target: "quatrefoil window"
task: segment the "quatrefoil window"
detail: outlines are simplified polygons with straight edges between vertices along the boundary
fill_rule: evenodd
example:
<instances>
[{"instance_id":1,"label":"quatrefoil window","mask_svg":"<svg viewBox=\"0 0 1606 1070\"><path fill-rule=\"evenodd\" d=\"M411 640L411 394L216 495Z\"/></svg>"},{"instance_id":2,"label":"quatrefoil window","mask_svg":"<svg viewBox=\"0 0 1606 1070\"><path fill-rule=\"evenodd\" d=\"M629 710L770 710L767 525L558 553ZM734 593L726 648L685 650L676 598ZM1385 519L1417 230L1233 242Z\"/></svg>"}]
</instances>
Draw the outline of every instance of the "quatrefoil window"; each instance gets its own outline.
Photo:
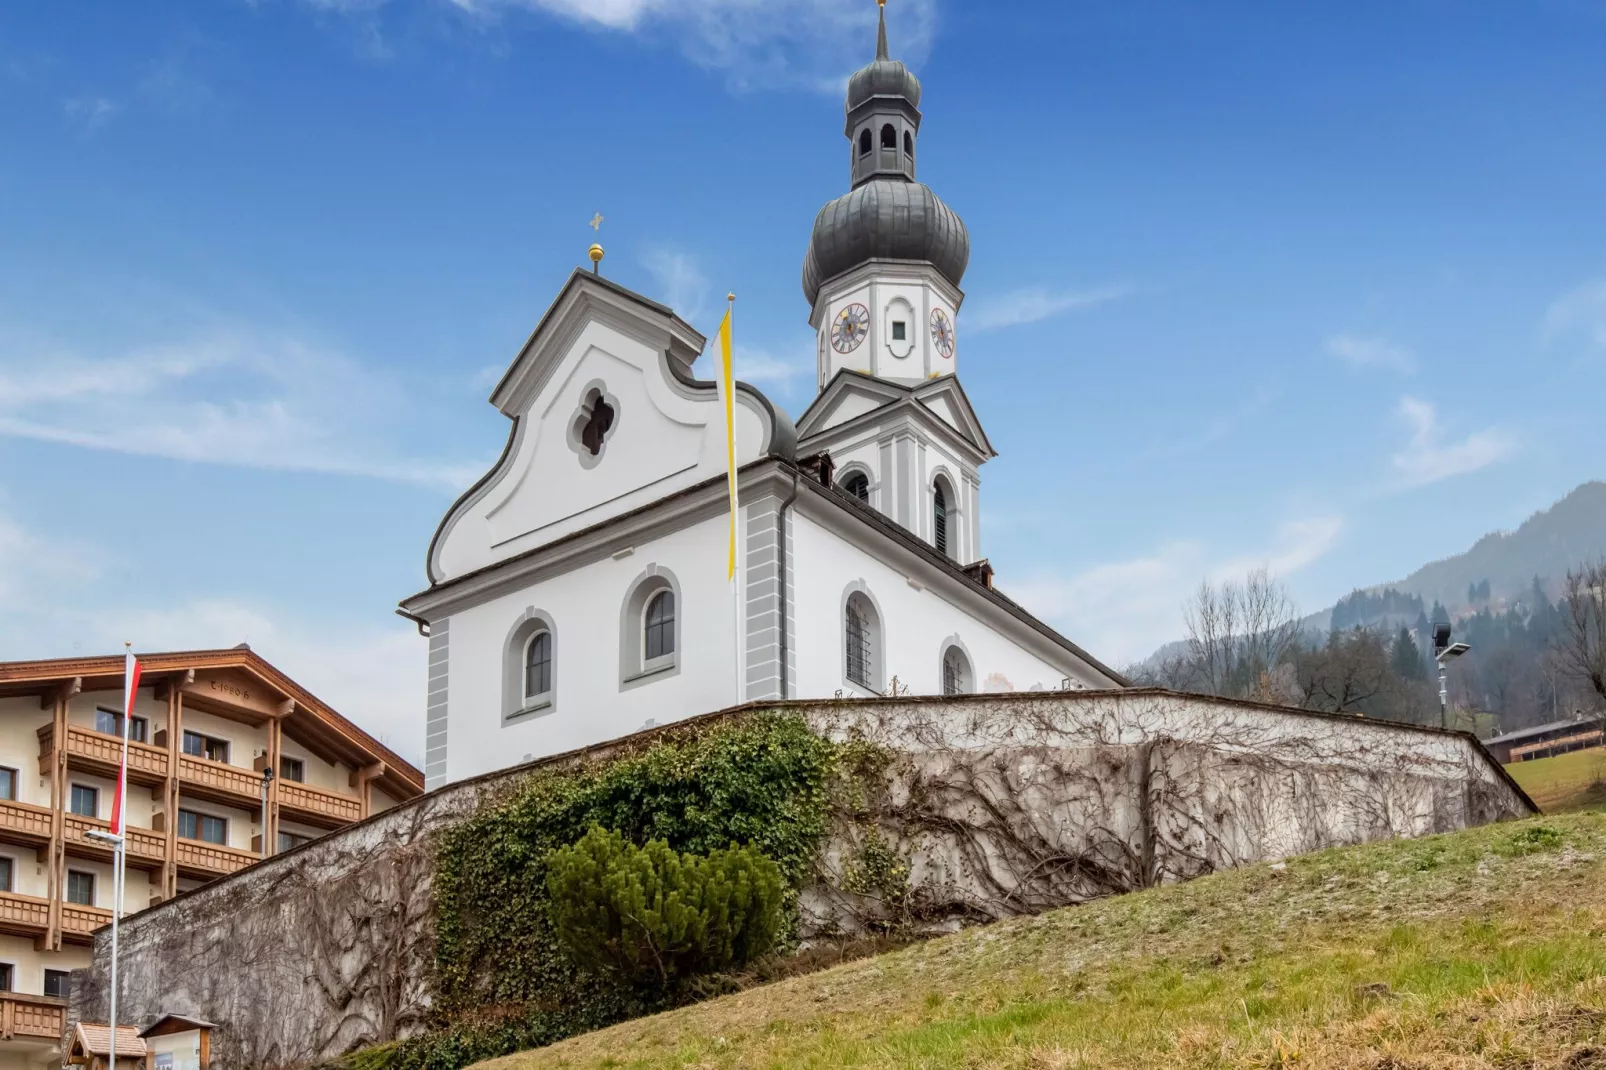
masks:
<instances>
[{"instance_id":1,"label":"quatrefoil window","mask_svg":"<svg viewBox=\"0 0 1606 1070\"><path fill-rule=\"evenodd\" d=\"M599 381L588 386L583 393L581 406L569 424L568 443L579 457L583 467L589 468L600 462L606 445L618 423L618 402Z\"/></svg>"}]
</instances>

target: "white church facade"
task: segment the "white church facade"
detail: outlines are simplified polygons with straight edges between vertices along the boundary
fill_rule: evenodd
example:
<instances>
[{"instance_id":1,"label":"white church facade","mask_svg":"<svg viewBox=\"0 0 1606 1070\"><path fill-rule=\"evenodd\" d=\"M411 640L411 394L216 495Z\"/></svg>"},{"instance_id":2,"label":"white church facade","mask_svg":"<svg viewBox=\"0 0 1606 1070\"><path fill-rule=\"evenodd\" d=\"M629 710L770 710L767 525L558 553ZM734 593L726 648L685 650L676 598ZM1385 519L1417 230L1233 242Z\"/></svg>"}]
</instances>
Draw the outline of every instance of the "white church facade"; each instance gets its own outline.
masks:
<instances>
[{"instance_id":1,"label":"white church facade","mask_svg":"<svg viewBox=\"0 0 1606 1070\"><path fill-rule=\"evenodd\" d=\"M430 642L425 771L428 788L736 704L786 698L869 697L891 691L916 694L1123 686L1121 677L993 588L980 540L980 467L995 454L958 378L957 324L969 239L958 216L915 178L921 86L902 63L889 59L883 21L875 60L849 80L846 132L852 152L852 189L819 212L802 277L818 340L819 394L795 424L757 389L739 383L735 394L740 509L736 589L726 579L728 512L725 423L716 385L690 373L706 340L670 309L589 271L572 275L489 399L512 424L507 446L495 466L451 507L428 548L428 588L401 603Z\"/></svg>"}]
</instances>

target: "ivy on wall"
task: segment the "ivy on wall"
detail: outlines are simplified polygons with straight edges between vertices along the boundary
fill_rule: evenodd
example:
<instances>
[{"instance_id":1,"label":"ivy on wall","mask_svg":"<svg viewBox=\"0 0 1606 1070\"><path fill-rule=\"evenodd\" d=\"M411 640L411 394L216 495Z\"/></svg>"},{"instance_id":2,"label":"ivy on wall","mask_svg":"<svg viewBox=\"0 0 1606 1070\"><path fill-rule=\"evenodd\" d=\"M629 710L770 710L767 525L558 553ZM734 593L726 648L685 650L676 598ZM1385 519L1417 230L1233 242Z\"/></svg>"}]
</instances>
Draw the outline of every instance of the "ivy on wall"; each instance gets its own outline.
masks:
<instances>
[{"instance_id":1,"label":"ivy on wall","mask_svg":"<svg viewBox=\"0 0 1606 1070\"><path fill-rule=\"evenodd\" d=\"M797 898L829 830L839 748L809 730L801 716L757 713L740 719L670 729L637 752L534 773L503 801L442 833L433 884L435 925L434 1030L423 1036L353 1054L341 1061L351 1070L451 1070L477 1060L541 1044L658 1009L677 997L674 991L644 989L574 967L557 935L548 890L548 863L554 851L578 843L594 826L610 830L639 845L661 840L677 852L707 856L737 844L756 851L779 868L786 925L795 927Z\"/></svg>"}]
</instances>

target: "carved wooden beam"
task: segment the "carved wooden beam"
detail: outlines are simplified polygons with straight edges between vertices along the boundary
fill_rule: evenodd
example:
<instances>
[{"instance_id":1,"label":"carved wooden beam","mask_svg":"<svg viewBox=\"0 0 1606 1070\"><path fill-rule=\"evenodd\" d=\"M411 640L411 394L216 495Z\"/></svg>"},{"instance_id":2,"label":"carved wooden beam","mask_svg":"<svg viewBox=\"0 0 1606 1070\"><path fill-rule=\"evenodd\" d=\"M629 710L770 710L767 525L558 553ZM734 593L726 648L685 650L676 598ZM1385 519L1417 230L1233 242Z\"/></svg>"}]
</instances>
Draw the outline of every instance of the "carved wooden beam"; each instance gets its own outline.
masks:
<instances>
[{"instance_id":1,"label":"carved wooden beam","mask_svg":"<svg viewBox=\"0 0 1606 1070\"><path fill-rule=\"evenodd\" d=\"M195 679L195 671L192 667L169 676L157 685L155 689L155 697L159 699L165 699L174 691L193 684Z\"/></svg>"},{"instance_id":2,"label":"carved wooden beam","mask_svg":"<svg viewBox=\"0 0 1606 1070\"><path fill-rule=\"evenodd\" d=\"M64 702L81 693L82 689L82 676L64 681L40 696L40 709L51 709L58 700Z\"/></svg>"}]
</instances>

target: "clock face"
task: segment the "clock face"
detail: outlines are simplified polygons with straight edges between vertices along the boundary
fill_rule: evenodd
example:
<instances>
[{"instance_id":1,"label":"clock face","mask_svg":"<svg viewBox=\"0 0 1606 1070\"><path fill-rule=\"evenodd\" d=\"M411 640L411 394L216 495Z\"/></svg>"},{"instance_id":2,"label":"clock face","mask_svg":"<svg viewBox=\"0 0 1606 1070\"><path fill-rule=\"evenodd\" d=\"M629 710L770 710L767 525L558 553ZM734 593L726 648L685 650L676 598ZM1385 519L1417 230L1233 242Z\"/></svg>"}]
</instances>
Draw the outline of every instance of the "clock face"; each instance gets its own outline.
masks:
<instances>
[{"instance_id":1,"label":"clock face","mask_svg":"<svg viewBox=\"0 0 1606 1070\"><path fill-rule=\"evenodd\" d=\"M831 331L831 341L834 349L839 353L845 354L853 351L862 343L868 332L869 322L868 310L863 304L853 303L842 309L834 320Z\"/></svg>"},{"instance_id":2,"label":"clock face","mask_svg":"<svg viewBox=\"0 0 1606 1070\"><path fill-rule=\"evenodd\" d=\"M937 308L932 311L930 318L930 329L933 344L943 359L952 358L955 348L955 329L952 321L943 309Z\"/></svg>"}]
</instances>

